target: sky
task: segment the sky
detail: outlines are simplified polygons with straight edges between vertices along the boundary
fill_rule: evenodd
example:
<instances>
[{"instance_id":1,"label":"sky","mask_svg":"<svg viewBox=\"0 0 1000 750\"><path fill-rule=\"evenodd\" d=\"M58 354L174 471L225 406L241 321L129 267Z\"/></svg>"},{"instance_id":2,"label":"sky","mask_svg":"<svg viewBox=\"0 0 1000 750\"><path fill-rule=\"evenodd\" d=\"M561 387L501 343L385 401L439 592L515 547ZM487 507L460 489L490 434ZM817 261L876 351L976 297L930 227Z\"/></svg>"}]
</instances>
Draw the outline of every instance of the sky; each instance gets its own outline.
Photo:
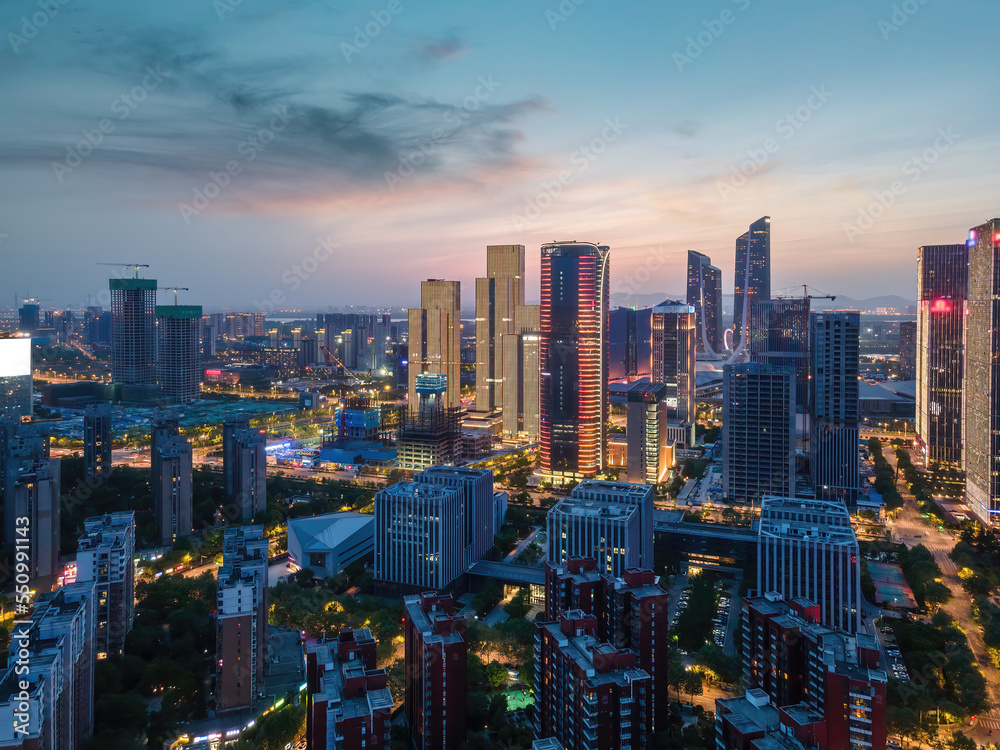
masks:
<instances>
[{"instance_id":1,"label":"sky","mask_svg":"<svg viewBox=\"0 0 1000 750\"><path fill-rule=\"evenodd\" d=\"M346 305L415 305L421 278L460 279L466 308L473 306L473 278L484 274L486 245L520 243L527 247L528 298L538 300L539 245L558 239L611 245L611 289L619 294L682 293L687 249L710 255L732 289L735 238L760 216L772 217L772 291L803 284L856 299L892 294L914 299L917 246L963 242L970 227L1000 215L996 170L1000 144L999 48L983 30L1000 28L1000 4L983 0L837 0L716 0L696 3L593 0L454 0L171 0L3 0L0 11L0 307L28 294L62 307L107 303L107 277L133 271L97 266L98 262L149 263L141 273L165 286L188 287L179 300L212 308L311 310Z\"/></svg>"}]
</instances>

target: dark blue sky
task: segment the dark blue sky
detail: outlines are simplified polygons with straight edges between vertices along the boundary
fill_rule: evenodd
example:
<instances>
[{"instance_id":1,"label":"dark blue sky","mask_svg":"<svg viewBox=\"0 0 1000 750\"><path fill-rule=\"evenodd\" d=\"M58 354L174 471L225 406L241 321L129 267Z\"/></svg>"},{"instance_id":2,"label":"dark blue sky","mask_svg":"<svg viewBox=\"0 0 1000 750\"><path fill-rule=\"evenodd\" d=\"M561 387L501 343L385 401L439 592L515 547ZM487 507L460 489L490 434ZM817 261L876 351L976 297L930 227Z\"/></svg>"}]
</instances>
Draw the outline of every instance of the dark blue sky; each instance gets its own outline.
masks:
<instances>
[{"instance_id":1,"label":"dark blue sky","mask_svg":"<svg viewBox=\"0 0 1000 750\"><path fill-rule=\"evenodd\" d=\"M1000 7L995 2L736 0L697 3L515 0L502 3L395 0L339 3L301 0L177 0L166 4L128 0L5 0L0 6L0 256L0 301L26 292L63 305L85 304L106 289L107 272L96 260L146 262L163 285L190 286L185 302L250 308L274 295L287 308L416 302L421 277L472 279L484 271L487 243L524 243L529 251L529 297L536 297L538 245L554 239L592 240L612 245L613 290L642 293L682 291L686 249L709 253L732 286L733 240L762 214L773 217L773 289L804 283L837 294L861 297L892 293L913 297L916 246L963 241L968 227L1000 214L997 180L1000 51L988 32L999 27ZM468 307L473 287L463 284Z\"/></svg>"}]
</instances>

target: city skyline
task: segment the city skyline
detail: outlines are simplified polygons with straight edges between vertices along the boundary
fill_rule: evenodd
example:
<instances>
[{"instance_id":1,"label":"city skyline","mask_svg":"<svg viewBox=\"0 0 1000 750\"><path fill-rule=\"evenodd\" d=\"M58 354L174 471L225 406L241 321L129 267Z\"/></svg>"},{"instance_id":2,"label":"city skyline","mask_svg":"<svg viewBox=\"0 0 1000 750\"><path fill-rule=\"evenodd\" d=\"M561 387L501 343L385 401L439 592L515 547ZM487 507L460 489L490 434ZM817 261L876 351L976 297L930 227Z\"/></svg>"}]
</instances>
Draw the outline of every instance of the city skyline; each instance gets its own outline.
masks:
<instances>
[{"instance_id":1,"label":"city skyline","mask_svg":"<svg viewBox=\"0 0 1000 750\"><path fill-rule=\"evenodd\" d=\"M0 236L10 272L0 284L0 301L29 293L75 307L96 299L107 281L91 263L133 259L156 264L157 278L191 287L188 300L201 303L214 291L220 305L250 309L277 293L291 309L366 303L413 305L417 297L409 282L428 261L445 266L468 288L480 273L478 254L488 244L525 244L531 258L540 245L574 234L615 246L617 283L635 292L680 291L687 250L730 258L732 238L756 216L771 215L776 228L772 251L775 289L805 282L862 298L886 292L913 299L912 248L956 242L991 209L981 197L990 194L992 173L982 155L995 146L999 107L981 92L996 54L966 44L966 29L996 20L997 8L982 2L950 7L917 4L913 13L857 2L841 4L837 13L797 7L786 16L741 0L719 7L618 9L596 5L543 8L521 2L490 9L441 4L332 8L323 3L290 3L266 11L241 3L182 2L167 8L98 0L82 8L62 7L40 28L33 28L28 6L11 3L0 10L4 60L19 74L3 85L12 115L5 121ZM583 40L620 51L578 71L561 62ZM508 36L535 50L528 60L513 59L497 40ZM531 261L526 272L527 300L535 299L539 270ZM43 278L50 256L68 271L63 278ZM212 288L210 278L228 276L225 289ZM376 300L358 279L379 285ZM752 53L757 65L737 64Z\"/></svg>"}]
</instances>

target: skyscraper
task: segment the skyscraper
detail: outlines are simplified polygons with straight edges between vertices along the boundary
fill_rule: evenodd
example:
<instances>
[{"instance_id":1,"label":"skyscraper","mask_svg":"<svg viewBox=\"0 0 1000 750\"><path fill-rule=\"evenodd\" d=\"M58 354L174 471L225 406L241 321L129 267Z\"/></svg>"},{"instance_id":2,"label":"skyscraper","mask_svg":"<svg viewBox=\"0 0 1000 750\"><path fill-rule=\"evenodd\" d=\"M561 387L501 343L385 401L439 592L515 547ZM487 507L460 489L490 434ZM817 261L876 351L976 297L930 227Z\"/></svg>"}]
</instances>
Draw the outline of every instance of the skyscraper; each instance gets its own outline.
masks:
<instances>
[{"instance_id":1,"label":"skyscraper","mask_svg":"<svg viewBox=\"0 0 1000 750\"><path fill-rule=\"evenodd\" d=\"M112 378L115 382L127 385L156 385L155 365L156 361L155 312L157 283L156 279L130 279L110 279L112 323L111 337L112 341Z\"/></svg>"},{"instance_id":2,"label":"skyscraper","mask_svg":"<svg viewBox=\"0 0 1000 750\"><path fill-rule=\"evenodd\" d=\"M476 279L476 411L489 412L502 408L504 403L505 373L505 358L504 337L515 332L515 310L524 303L525 247L521 245L492 245L487 247L487 277Z\"/></svg>"},{"instance_id":3,"label":"skyscraper","mask_svg":"<svg viewBox=\"0 0 1000 750\"><path fill-rule=\"evenodd\" d=\"M900 379L905 380L916 380L917 321L906 321L901 323L899 327L900 343Z\"/></svg>"},{"instance_id":4,"label":"skyscraper","mask_svg":"<svg viewBox=\"0 0 1000 750\"><path fill-rule=\"evenodd\" d=\"M667 387L666 402L668 416L683 422L693 422L695 418L695 359L696 343L695 312L691 305L667 300L652 309L651 326L651 379L653 383L662 383Z\"/></svg>"},{"instance_id":5,"label":"skyscraper","mask_svg":"<svg viewBox=\"0 0 1000 750\"><path fill-rule=\"evenodd\" d=\"M607 387L608 353L606 332L609 292L609 247L573 241L544 245L541 249L540 435L542 473L558 480L592 477L604 468L607 430Z\"/></svg>"},{"instance_id":6,"label":"skyscraper","mask_svg":"<svg viewBox=\"0 0 1000 750\"><path fill-rule=\"evenodd\" d=\"M795 429L794 370L766 364L744 363L725 366L723 386L723 490L729 502L757 503L766 495L794 496L795 483Z\"/></svg>"},{"instance_id":7,"label":"skyscraper","mask_svg":"<svg viewBox=\"0 0 1000 750\"><path fill-rule=\"evenodd\" d=\"M460 408L461 293L460 282L431 279L421 282L421 307L408 309L409 359L408 363L410 410L416 409L416 376L424 373L441 374L447 376L446 408Z\"/></svg>"},{"instance_id":8,"label":"skyscraper","mask_svg":"<svg viewBox=\"0 0 1000 750\"><path fill-rule=\"evenodd\" d=\"M804 413L808 407L810 366L809 355L809 324L810 302L808 298L791 299L761 300L751 307L751 321L748 342L749 357L752 362L766 363L781 367L792 367L795 372L795 399L797 412Z\"/></svg>"},{"instance_id":9,"label":"skyscraper","mask_svg":"<svg viewBox=\"0 0 1000 750\"><path fill-rule=\"evenodd\" d=\"M31 339L27 337L16 337L14 338L0 338L0 419L12 419L19 421L32 416L33 377Z\"/></svg>"},{"instance_id":10,"label":"skyscraper","mask_svg":"<svg viewBox=\"0 0 1000 750\"><path fill-rule=\"evenodd\" d=\"M539 435L540 305L523 305L515 307L513 331L503 336L504 356L503 362L505 387L503 394L503 434L509 438L522 437L531 440L537 440Z\"/></svg>"},{"instance_id":11,"label":"skyscraper","mask_svg":"<svg viewBox=\"0 0 1000 750\"><path fill-rule=\"evenodd\" d=\"M1000 294L1000 219L993 219L969 231L968 294L968 314L966 320L966 358L963 383L964 397L964 435L967 502L980 521L988 525L996 524L1000 513L1000 432L995 427L1000 419L1000 341L996 338L1000 328L1000 308L994 302Z\"/></svg>"},{"instance_id":12,"label":"skyscraper","mask_svg":"<svg viewBox=\"0 0 1000 750\"><path fill-rule=\"evenodd\" d=\"M201 378L201 329L202 307L191 305L167 305L156 307L158 335L157 364L156 374L161 390L176 403L188 403L199 398Z\"/></svg>"},{"instance_id":13,"label":"skyscraper","mask_svg":"<svg viewBox=\"0 0 1000 750\"><path fill-rule=\"evenodd\" d=\"M36 300L28 298L24 300L22 307L18 309L19 321L18 331L28 337L34 336L41 325L40 305Z\"/></svg>"},{"instance_id":14,"label":"skyscraper","mask_svg":"<svg viewBox=\"0 0 1000 750\"><path fill-rule=\"evenodd\" d=\"M860 314L856 311L814 313L810 316L811 400L811 429L810 462L813 483L817 498L838 499L850 505L856 504L860 485L859 432L859 356Z\"/></svg>"},{"instance_id":15,"label":"skyscraper","mask_svg":"<svg viewBox=\"0 0 1000 750\"><path fill-rule=\"evenodd\" d=\"M617 307L609 311L607 333L609 366L608 381L629 381L650 376L651 358L651 326L652 308L637 309L625 307Z\"/></svg>"},{"instance_id":16,"label":"skyscraper","mask_svg":"<svg viewBox=\"0 0 1000 750\"><path fill-rule=\"evenodd\" d=\"M422 594L404 597L404 673L405 677L404 710L414 746L419 750L455 750L466 741L467 727L466 709L468 644L466 640L466 617L456 614L453 597Z\"/></svg>"},{"instance_id":17,"label":"skyscraper","mask_svg":"<svg viewBox=\"0 0 1000 750\"><path fill-rule=\"evenodd\" d=\"M749 230L736 240L736 249L734 293L733 345L737 349L746 344L746 334L744 322L748 321L754 303L771 298L770 269L770 217L765 216L750 225Z\"/></svg>"},{"instance_id":18,"label":"skyscraper","mask_svg":"<svg viewBox=\"0 0 1000 750\"><path fill-rule=\"evenodd\" d=\"M697 341L698 352L721 353L724 348L724 343L722 319L723 314L722 295L722 274L720 269L712 265L709 256L693 251L688 251L687 280L687 303L694 308L696 317Z\"/></svg>"},{"instance_id":19,"label":"skyscraper","mask_svg":"<svg viewBox=\"0 0 1000 750\"><path fill-rule=\"evenodd\" d=\"M268 641L267 637L268 541L258 524L225 529L223 543L223 563L218 573L217 616L216 620L217 634L216 705L218 713L252 707L262 692Z\"/></svg>"},{"instance_id":20,"label":"skyscraper","mask_svg":"<svg viewBox=\"0 0 1000 750\"><path fill-rule=\"evenodd\" d=\"M916 360L916 415L917 433L929 461L956 468L963 466L962 430L963 426L963 379L965 375L965 330L968 308L970 248L964 244L920 247L918 253L917 292L918 298Z\"/></svg>"},{"instance_id":21,"label":"skyscraper","mask_svg":"<svg viewBox=\"0 0 1000 750\"><path fill-rule=\"evenodd\" d=\"M126 639L133 626L135 594L135 511L123 511L85 519L83 533L78 540L77 565L77 580L95 584L96 628L95 649L98 660L123 654Z\"/></svg>"},{"instance_id":22,"label":"skyscraper","mask_svg":"<svg viewBox=\"0 0 1000 750\"><path fill-rule=\"evenodd\" d=\"M84 467L85 481L93 485L104 483L111 474L113 441L112 422L112 408L110 403L86 405L84 417Z\"/></svg>"},{"instance_id":23,"label":"skyscraper","mask_svg":"<svg viewBox=\"0 0 1000 750\"><path fill-rule=\"evenodd\" d=\"M248 416L235 416L225 418L223 429L223 458L224 494L229 503L226 511L230 521L251 521L266 508L266 429L250 428Z\"/></svg>"},{"instance_id":24,"label":"skyscraper","mask_svg":"<svg viewBox=\"0 0 1000 750\"><path fill-rule=\"evenodd\" d=\"M193 521L192 503L193 457L192 445L187 438L180 436L177 415L169 412L158 412L154 414L151 430L151 486L154 502L154 512L160 544L172 545L177 538L190 535Z\"/></svg>"},{"instance_id":25,"label":"skyscraper","mask_svg":"<svg viewBox=\"0 0 1000 750\"><path fill-rule=\"evenodd\" d=\"M846 507L840 502L769 497L762 504L758 538L759 552L757 591L776 592L786 599L806 598L819 606L821 624L853 633L857 632L861 618L861 579L858 544Z\"/></svg>"},{"instance_id":26,"label":"skyscraper","mask_svg":"<svg viewBox=\"0 0 1000 750\"><path fill-rule=\"evenodd\" d=\"M626 416L627 459L626 463L627 481L631 483L654 484L664 480L673 464L672 442L668 436L668 405L667 386L661 383L653 383L643 388L638 386L627 393Z\"/></svg>"}]
</instances>

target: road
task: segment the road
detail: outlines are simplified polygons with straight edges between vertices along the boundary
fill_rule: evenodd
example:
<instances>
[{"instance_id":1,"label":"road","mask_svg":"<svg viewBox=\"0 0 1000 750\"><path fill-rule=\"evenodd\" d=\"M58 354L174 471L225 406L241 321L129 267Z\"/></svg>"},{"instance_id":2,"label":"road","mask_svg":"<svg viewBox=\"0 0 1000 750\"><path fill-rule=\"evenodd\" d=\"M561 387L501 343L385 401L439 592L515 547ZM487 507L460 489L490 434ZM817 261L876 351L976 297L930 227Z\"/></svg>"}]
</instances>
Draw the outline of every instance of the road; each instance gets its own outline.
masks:
<instances>
[{"instance_id":1,"label":"road","mask_svg":"<svg viewBox=\"0 0 1000 750\"><path fill-rule=\"evenodd\" d=\"M911 547L921 543L931 552L943 573L942 582L950 588L954 598L942 609L954 618L966 633L969 645L981 671L986 679L990 708L986 714L980 716L976 726L966 730L978 742L986 744L994 740L988 732L1000 730L1000 712L997 708L996 696L1000 682L1000 673L992 666L979 626L973 623L972 602L961 585L957 567L948 555L958 540L956 534L949 530L943 532L923 519L914 499L907 489L901 477L897 487L906 502L893 525L893 539ZM883 452L890 466L896 469L896 458L894 450L886 448Z\"/></svg>"},{"instance_id":2,"label":"road","mask_svg":"<svg viewBox=\"0 0 1000 750\"><path fill-rule=\"evenodd\" d=\"M527 546L533 542L536 537L543 529L541 526L535 526L531 532L504 558L502 562L509 564L521 554Z\"/></svg>"}]
</instances>

